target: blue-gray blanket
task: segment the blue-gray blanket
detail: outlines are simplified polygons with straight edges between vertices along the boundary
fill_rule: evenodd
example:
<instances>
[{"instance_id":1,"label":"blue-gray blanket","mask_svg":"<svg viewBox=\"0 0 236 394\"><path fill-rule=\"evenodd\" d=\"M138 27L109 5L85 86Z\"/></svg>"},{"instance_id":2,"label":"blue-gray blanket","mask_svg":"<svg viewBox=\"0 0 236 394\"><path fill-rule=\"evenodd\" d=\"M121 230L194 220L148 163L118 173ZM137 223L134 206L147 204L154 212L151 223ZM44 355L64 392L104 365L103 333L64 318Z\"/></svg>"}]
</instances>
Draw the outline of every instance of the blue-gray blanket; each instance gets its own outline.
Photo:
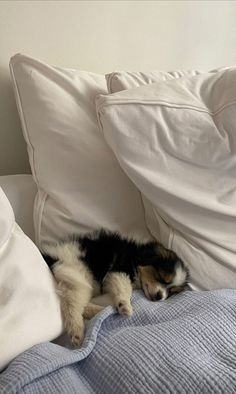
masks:
<instances>
[{"instance_id":1,"label":"blue-gray blanket","mask_svg":"<svg viewBox=\"0 0 236 394\"><path fill-rule=\"evenodd\" d=\"M133 297L134 315L130 318L124 318L115 313L114 308L108 307L91 321L82 348L78 350L70 350L51 343L44 343L33 347L16 358L0 376L0 393L54 394L91 393L101 394L124 393L160 394L173 393L187 394L196 393L221 393L225 394L236 393L236 290L219 290L199 293L187 291L162 302L150 302L139 292L135 292Z\"/></svg>"}]
</instances>

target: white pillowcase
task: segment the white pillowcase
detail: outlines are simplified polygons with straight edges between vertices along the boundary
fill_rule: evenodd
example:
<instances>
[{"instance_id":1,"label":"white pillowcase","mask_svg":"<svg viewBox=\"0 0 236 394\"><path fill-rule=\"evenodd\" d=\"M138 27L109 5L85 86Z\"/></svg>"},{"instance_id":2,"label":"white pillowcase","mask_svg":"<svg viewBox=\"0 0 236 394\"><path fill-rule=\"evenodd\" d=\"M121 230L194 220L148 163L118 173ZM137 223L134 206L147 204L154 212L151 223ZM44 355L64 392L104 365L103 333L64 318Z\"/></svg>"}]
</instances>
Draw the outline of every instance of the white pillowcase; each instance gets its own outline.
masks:
<instances>
[{"instance_id":1,"label":"white pillowcase","mask_svg":"<svg viewBox=\"0 0 236 394\"><path fill-rule=\"evenodd\" d=\"M15 222L14 214L9 202L0 187L0 350L0 370L6 367L9 362L19 354L32 346L45 341L50 341L58 337L62 332L62 322L59 302L55 289L53 278L48 268L36 246L23 232Z\"/></svg>"},{"instance_id":2,"label":"white pillowcase","mask_svg":"<svg viewBox=\"0 0 236 394\"><path fill-rule=\"evenodd\" d=\"M236 244L235 240L236 228L235 212L236 200L235 177L236 165L236 68L214 72L152 84L110 95L100 97L97 102L97 109L102 131L124 170L143 194L148 226L154 236L159 239L167 246L175 250L190 267L192 287L200 289L210 289L226 287L235 288L236 278Z\"/></svg>"},{"instance_id":3,"label":"white pillowcase","mask_svg":"<svg viewBox=\"0 0 236 394\"><path fill-rule=\"evenodd\" d=\"M93 230L101 227L126 233L135 232L144 237L149 236L145 223L143 206L139 192L120 167L114 155L108 146L98 128L94 99L98 93L107 94L105 76L82 71L56 68L26 56L18 54L11 59L10 67L17 104L23 128L24 136L27 144L32 173L37 184L38 190L34 208L34 219L37 245L41 246L45 242L52 242L65 236Z\"/></svg>"}]
</instances>

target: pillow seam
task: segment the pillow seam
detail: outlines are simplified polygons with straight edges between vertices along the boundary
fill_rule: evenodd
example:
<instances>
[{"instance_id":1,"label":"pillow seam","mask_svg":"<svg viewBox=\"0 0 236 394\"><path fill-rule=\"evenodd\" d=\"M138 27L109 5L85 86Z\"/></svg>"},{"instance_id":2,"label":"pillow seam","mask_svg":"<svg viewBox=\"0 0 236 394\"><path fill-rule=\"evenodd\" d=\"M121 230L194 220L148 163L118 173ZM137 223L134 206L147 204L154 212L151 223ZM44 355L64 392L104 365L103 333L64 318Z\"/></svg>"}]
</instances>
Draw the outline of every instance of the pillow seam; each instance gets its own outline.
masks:
<instances>
[{"instance_id":1,"label":"pillow seam","mask_svg":"<svg viewBox=\"0 0 236 394\"><path fill-rule=\"evenodd\" d=\"M37 188L39 192L39 182L36 171L35 166L35 162L34 147L30 139L24 112L21 98L17 83L15 77L13 67L11 61L10 64L10 72L13 83L16 102L22 125L22 129L26 142L30 146L32 157L32 164L31 168L32 170L32 174L36 182ZM38 219L38 223L37 230L35 226L35 234L36 242L39 241L43 212L44 204L41 203L41 206L39 212L37 213ZM35 210L35 200L34 203L34 217L36 217ZM46 199L46 197L45 196L44 203Z\"/></svg>"},{"instance_id":2,"label":"pillow seam","mask_svg":"<svg viewBox=\"0 0 236 394\"><path fill-rule=\"evenodd\" d=\"M113 102L109 103L105 102L105 100L102 102L100 104L98 100L97 111L98 112L102 112L102 109L109 106L116 105L127 105L131 104L152 105L158 105L164 107L180 109L189 109L198 112L203 112L208 114L212 116L214 116L218 114L226 108L228 107L236 104L236 101L233 101L224 105L216 110L217 111L210 111L204 108L188 105L169 103L152 100L148 101L136 100L131 99L129 100L126 99L126 101L122 101L114 100ZM101 101L101 98L97 99Z\"/></svg>"},{"instance_id":3,"label":"pillow seam","mask_svg":"<svg viewBox=\"0 0 236 394\"><path fill-rule=\"evenodd\" d=\"M38 213L37 212L38 219L38 223L37 228L35 224L34 228L35 226L35 241L38 247L40 248L41 246L41 232L43 216L44 209L46 200L48 196L48 194L44 191L42 191L42 198ZM34 208L34 223L37 223L35 212L36 211ZM35 207L36 202L36 198L35 197L34 206ZM39 191L38 189L37 196L39 196Z\"/></svg>"}]
</instances>

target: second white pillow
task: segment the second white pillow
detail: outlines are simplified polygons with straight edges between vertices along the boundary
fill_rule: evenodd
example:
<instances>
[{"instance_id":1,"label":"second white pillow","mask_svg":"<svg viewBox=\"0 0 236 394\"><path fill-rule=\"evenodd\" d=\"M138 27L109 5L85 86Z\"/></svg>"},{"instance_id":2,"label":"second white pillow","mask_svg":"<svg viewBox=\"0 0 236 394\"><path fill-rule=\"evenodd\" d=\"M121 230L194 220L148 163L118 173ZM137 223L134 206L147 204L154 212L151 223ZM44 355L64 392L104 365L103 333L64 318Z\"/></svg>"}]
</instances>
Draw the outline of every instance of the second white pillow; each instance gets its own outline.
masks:
<instances>
[{"instance_id":1,"label":"second white pillow","mask_svg":"<svg viewBox=\"0 0 236 394\"><path fill-rule=\"evenodd\" d=\"M236 279L236 245L235 240L236 226L235 213L236 199L235 184L236 163L235 159L236 153L236 68L212 73L207 73L145 86L98 98L97 107L101 129L124 170L142 193L144 201L148 225L153 235L178 253L189 266L193 287L201 289L211 289L225 287L235 287Z\"/></svg>"}]
</instances>

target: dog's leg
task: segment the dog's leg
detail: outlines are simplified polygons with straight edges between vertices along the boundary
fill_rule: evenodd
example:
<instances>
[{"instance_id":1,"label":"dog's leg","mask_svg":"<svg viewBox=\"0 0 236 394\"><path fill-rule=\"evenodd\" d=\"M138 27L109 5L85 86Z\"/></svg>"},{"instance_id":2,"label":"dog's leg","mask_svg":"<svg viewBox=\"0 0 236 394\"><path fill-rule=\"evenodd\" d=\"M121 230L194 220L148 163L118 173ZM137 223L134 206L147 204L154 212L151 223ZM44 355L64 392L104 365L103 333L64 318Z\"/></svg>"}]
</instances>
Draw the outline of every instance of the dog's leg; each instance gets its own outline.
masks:
<instances>
[{"instance_id":1,"label":"dog's leg","mask_svg":"<svg viewBox=\"0 0 236 394\"><path fill-rule=\"evenodd\" d=\"M107 274L103 285L103 291L108 292L111 296L114 302L114 304L120 314L123 315L130 316L132 313L132 307L130 302L132 293L132 284L129 276L124 273L120 272L112 272Z\"/></svg>"},{"instance_id":2,"label":"dog's leg","mask_svg":"<svg viewBox=\"0 0 236 394\"><path fill-rule=\"evenodd\" d=\"M98 313L104 309L104 307L93 303L89 303L85 308L83 313L83 317L86 319L90 319L92 318Z\"/></svg>"},{"instance_id":3,"label":"dog's leg","mask_svg":"<svg viewBox=\"0 0 236 394\"><path fill-rule=\"evenodd\" d=\"M69 264L65 262L59 263L61 262L56 263L53 268L53 272L57 282L57 287L61 302L61 306L63 321L65 329L70 336L73 344L76 346L80 345L84 336L84 325L83 314L86 306L92 297L93 291L93 281L91 275L83 263L77 259L76 264Z\"/></svg>"}]
</instances>

